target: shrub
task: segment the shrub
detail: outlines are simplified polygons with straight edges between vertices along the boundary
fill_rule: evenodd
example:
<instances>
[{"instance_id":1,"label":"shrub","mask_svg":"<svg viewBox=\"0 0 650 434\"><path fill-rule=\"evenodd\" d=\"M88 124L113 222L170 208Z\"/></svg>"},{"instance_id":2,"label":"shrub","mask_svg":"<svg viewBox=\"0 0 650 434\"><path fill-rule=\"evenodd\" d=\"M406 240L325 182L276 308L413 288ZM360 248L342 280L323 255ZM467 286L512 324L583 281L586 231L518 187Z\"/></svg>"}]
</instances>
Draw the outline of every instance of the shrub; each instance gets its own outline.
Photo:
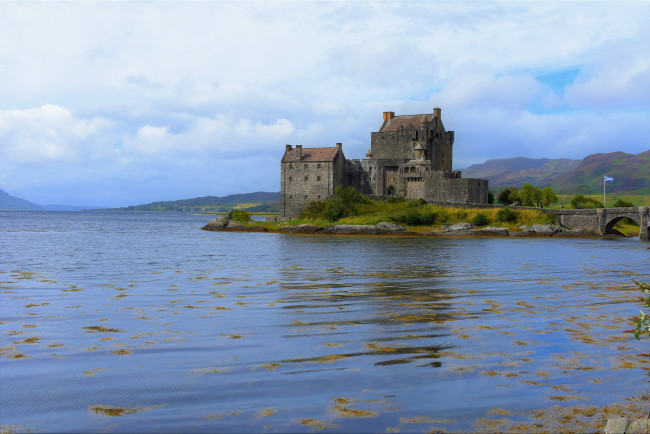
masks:
<instances>
[{"instance_id":1,"label":"shrub","mask_svg":"<svg viewBox=\"0 0 650 434\"><path fill-rule=\"evenodd\" d=\"M409 201L407 205L409 207L420 207L426 205L426 201L424 199L420 198L418 199Z\"/></svg>"},{"instance_id":2,"label":"shrub","mask_svg":"<svg viewBox=\"0 0 650 434\"><path fill-rule=\"evenodd\" d=\"M571 201L572 208L603 208L603 203L593 198L589 198L579 194L573 197Z\"/></svg>"},{"instance_id":3,"label":"shrub","mask_svg":"<svg viewBox=\"0 0 650 434\"><path fill-rule=\"evenodd\" d=\"M310 203L310 205L302 210L299 217L303 219L314 219L323 218L323 213L325 209L325 201L315 201Z\"/></svg>"},{"instance_id":4,"label":"shrub","mask_svg":"<svg viewBox=\"0 0 650 434\"><path fill-rule=\"evenodd\" d=\"M489 224L490 222L488 217L485 213L481 212L479 212L472 220L472 225L477 226L485 226Z\"/></svg>"},{"instance_id":5,"label":"shrub","mask_svg":"<svg viewBox=\"0 0 650 434\"><path fill-rule=\"evenodd\" d=\"M490 191L488 193L488 204L494 204L495 200L494 192Z\"/></svg>"},{"instance_id":6,"label":"shrub","mask_svg":"<svg viewBox=\"0 0 650 434\"><path fill-rule=\"evenodd\" d=\"M345 205L343 200L339 197L334 196L329 198L325 202L325 206L323 212L323 217L330 221L336 221L343 217L347 215L348 210Z\"/></svg>"},{"instance_id":7,"label":"shrub","mask_svg":"<svg viewBox=\"0 0 650 434\"><path fill-rule=\"evenodd\" d=\"M391 204L397 203L401 203L405 201L406 200L402 198L397 196L391 196L384 200L388 203L393 203Z\"/></svg>"},{"instance_id":8,"label":"shrub","mask_svg":"<svg viewBox=\"0 0 650 434\"><path fill-rule=\"evenodd\" d=\"M634 207L634 204L630 202L621 199L618 199L613 203L612 207Z\"/></svg>"},{"instance_id":9,"label":"shrub","mask_svg":"<svg viewBox=\"0 0 650 434\"><path fill-rule=\"evenodd\" d=\"M309 206L302 210L300 217L305 218L314 219L323 218L330 221L338 221L340 218L358 214L357 205L366 204L371 203L370 199L358 192L353 187L344 187L340 186L335 189L334 195L323 201L312 202Z\"/></svg>"},{"instance_id":10,"label":"shrub","mask_svg":"<svg viewBox=\"0 0 650 434\"><path fill-rule=\"evenodd\" d=\"M238 221L242 223L246 223L250 221L251 217L249 213L245 211L237 209L230 211L230 219Z\"/></svg>"},{"instance_id":11,"label":"shrub","mask_svg":"<svg viewBox=\"0 0 650 434\"><path fill-rule=\"evenodd\" d=\"M498 209L496 217L497 221L502 222L513 222L517 221L518 216L517 212L508 208Z\"/></svg>"},{"instance_id":12,"label":"shrub","mask_svg":"<svg viewBox=\"0 0 650 434\"><path fill-rule=\"evenodd\" d=\"M423 211L411 208L405 209L405 210L393 212L388 219L394 223L410 225L432 225L436 220L437 215L435 212L427 210Z\"/></svg>"}]
</instances>

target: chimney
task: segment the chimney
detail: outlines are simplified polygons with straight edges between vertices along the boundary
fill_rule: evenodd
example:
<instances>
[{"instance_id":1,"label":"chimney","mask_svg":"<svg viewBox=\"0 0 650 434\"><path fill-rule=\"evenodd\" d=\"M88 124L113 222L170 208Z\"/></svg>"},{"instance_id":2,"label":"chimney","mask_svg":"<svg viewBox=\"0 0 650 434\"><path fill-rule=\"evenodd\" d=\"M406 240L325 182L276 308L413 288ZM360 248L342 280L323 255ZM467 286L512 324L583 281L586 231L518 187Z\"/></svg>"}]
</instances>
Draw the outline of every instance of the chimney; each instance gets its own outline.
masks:
<instances>
[{"instance_id":1,"label":"chimney","mask_svg":"<svg viewBox=\"0 0 650 434\"><path fill-rule=\"evenodd\" d=\"M342 143L336 143L336 146L337 150L341 151L342 149Z\"/></svg>"},{"instance_id":2,"label":"chimney","mask_svg":"<svg viewBox=\"0 0 650 434\"><path fill-rule=\"evenodd\" d=\"M391 119L394 118L395 114L394 112L383 112L383 120L386 121Z\"/></svg>"},{"instance_id":3,"label":"chimney","mask_svg":"<svg viewBox=\"0 0 650 434\"><path fill-rule=\"evenodd\" d=\"M437 107L436 106L433 110L434 116L437 117L441 122L441 109Z\"/></svg>"},{"instance_id":4,"label":"chimney","mask_svg":"<svg viewBox=\"0 0 650 434\"><path fill-rule=\"evenodd\" d=\"M296 145L297 155L297 161L300 162L302 158L302 145Z\"/></svg>"},{"instance_id":5,"label":"chimney","mask_svg":"<svg viewBox=\"0 0 650 434\"><path fill-rule=\"evenodd\" d=\"M288 144L286 144L286 148L285 152L287 152L291 150L292 150L292 145Z\"/></svg>"}]
</instances>

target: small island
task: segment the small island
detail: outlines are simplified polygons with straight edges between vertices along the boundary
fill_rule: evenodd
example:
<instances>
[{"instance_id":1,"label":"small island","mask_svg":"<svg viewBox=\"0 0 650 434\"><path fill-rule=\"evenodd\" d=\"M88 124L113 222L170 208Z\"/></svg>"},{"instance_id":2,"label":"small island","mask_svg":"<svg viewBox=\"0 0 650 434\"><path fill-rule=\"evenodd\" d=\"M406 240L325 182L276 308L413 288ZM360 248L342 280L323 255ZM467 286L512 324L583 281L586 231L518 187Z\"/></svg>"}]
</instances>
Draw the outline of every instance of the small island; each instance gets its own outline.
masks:
<instances>
[{"instance_id":1,"label":"small island","mask_svg":"<svg viewBox=\"0 0 650 434\"><path fill-rule=\"evenodd\" d=\"M599 237L604 235L596 230L582 227L571 228L558 223L556 214L550 210L519 207L500 207L489 205L445 206L427 203L422 199L410 200L394 197L381 200L371 199L350 188L339 188L334 195L324 201L314 202L302 211L296 219L288 220L277 217L267 217L266 221L254 221L245 210L233 210L212 220L201 229L209 231L258 232L324 235L381 235L404 236L454 236L579 237ZM623 232L613 228L608 236L621 236L639 231L638 227L622 225Z\"/></svg>"}]
</instances>

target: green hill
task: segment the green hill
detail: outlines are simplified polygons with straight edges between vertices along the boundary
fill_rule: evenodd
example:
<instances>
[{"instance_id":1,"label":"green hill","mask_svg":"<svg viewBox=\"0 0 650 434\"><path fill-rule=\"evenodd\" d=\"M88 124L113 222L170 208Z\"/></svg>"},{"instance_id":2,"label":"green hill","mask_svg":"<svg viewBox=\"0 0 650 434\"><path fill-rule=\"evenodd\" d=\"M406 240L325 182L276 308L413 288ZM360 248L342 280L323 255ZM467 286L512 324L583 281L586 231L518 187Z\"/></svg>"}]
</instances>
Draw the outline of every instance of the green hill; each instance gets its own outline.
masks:
<instances>
[{"instance_id":1,"label":"green hill","mask_svg":"<svg viewBox=\"0 0 650 434\"><path fill-rule=\"evenodd\" d=\"M0 210L42 210L44 209L40 206L27 200L12 196L0 189Z\"/></svg>"},{"instance_id":2,"label":"green hill","mask_svg":"<svg viewBox=\"0 0 650 434\"><path fill-rule=\"evenodd\" d=\"M551 186L560 193L596 193L602 191L602 180L605 175L613 177L615 181L611 185L618 192L626 192L640 194L650 194L650 150L636 155L619 152L600 154L594 154L586 157L578 167L556 178L551 182Z\"/></svg>"},{"instance_id":3,"label":"green hill","mask_svg":"<svg viewBox=\"0 0 650 434\"><path fill-rule=\"evenodd\" d=\"M171 201L162 201L134 206L120 209L146 211L211 211L224 212L236 208L241 209L245 209L250 212L280 212L280 192L253 192L255 193L234 194L221 197L213 196L208 196Z\"/></svg>"},{"instance_id":4,"label":"green hill","mask_svg":"<svg viewBox=\"0 0 650 434\"><path fill-rule=\"evenodd\" d=\"M529 183L539 187L550 186L559 193L570 194L586 194L602 192L602 180L605 175L616 178L614 183L609 185L617 191L638 194L650 194L650 150L636 155L619 152L590 155L582 160L558 159L534 159L521 157L491 160L481 164L471 166L463 170L463 177L488 179L491 188L508 187L520 187L524 184Z\"/></svg>"}]
</instances>

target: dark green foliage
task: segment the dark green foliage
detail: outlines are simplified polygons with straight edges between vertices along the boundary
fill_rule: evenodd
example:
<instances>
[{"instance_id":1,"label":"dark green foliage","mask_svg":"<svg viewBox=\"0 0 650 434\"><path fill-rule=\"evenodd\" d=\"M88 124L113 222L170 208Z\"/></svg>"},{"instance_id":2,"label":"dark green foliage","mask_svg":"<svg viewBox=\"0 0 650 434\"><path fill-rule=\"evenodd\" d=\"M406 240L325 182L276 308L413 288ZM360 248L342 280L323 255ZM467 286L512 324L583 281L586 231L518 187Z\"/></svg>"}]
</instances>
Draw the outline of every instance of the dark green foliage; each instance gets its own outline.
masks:
<instances>
[{"instance_id":1,"label":"dark green foliage","mask_svg":"<svg viewBox=\"0 0 650 434\"><path fill-rule=\"evenodd\" d=\"M497 198L498 203L502 204L503 205L509 205L513 203L513 202L510 198L510 194L512 190L517 190L514 188L506 188L500 192Z\"/></svg>"},{"instance_id":2,"label":"dark green foliage","mask_svg":"<svg viewBox=\"0 0 650 434\"><path fill-rule=\"evenodd\" d=\"M230 213L230 219L238 221L242 223L246 223L250 221L251 219L250 215L248 212L241 210L235 209L237 210L232 210Z\"/></svg>"},{"instance_id":3,"label":"dark green foliage","mask_svg":"<svg viewBox=\"0 0 650 434\"><path fill-rule=\"evenodd\" d=\"M405 201L405 199L397 196L391 196L384 200L388 203L394 204L395 203L401 203Z\"/></svg>"},{"instance_id":4,"label":"dark green foliage","mask_svg":"<svg viewBox=\"0 0 650 434\"><path fill-rule=\"evenodd\" d=\"M582 195L576 195L571 201L571 206L574 208L603 208L603 203L595 199L586 197Z\"/></svg>"},{"instance_id":5,"label":"dark green foliage","mask_svg":"<svg viewBox=\"0 0 650 434\"><path fill-rule=\"evenodd\" d=\"M471 222L473 226L485 226L489 224L490 222L488 217L485 213L479 212L472 220L472 222Z\"/></svg>"},{"instance_id":6,"label":"dark green foliage","mask_svg":"<svg viewBox=\"0 0 650 434\"><path fill-rule=\"evenodd\" d=\"M303 219L314 219L322 217L325 209L325 201L315 201L310 203L310 205L302 210L299 217Z\"/></svg>"},{"instance_id":7,"label":"dark green foliage","mask_svg":"<svg viewBox=\"0 0 650 434\"><path fill-rule=\"evenodd\" d=\"M334 196L329 198L325 202L325 206L323 212L323 217L327 220L332 221L336 221L345 216L350 214L352 210L351 209L347 209L343 200L341 197Z\"/></svg>"},{"instance_id":8,"label":"dark green foliage","mask_svg":"<svg viewBox=\"0 0 650 434\"><path fill-rule=\"evenodd\" d=\"M612 207L634 207L634 204L630 202L620 199L619 199L613 203Z\"/></svg>"},{"instance_id":9,"label":"dark green foliage","mask_svg":"<svg viewBox=\"0 0 650 434\"><path fill-rule=\"evenodd\" d=\"M348 216L357 215L357 205L371 203L370 199L358 192L353 187L344 187L340 186L335 189L334 195L323 201L313 202L301 212L300 217L314 219L323 218L329 221L335 221Z\"/></svg>"},{"instance_id":10,"label":"dark green foliage","mask_svg":"<svg viewBox=\"0 0 650 434\"><path fill-rule=\"evenodd\" d=\"M557 202L558 200L557 196L551 187L548 186L541 190L542 202L543 206L547 207L551 205L553 203Z\"/></svg>"},{"instance_id":11,"label":"dark green foliage","mask_svg":"<svg viewBox=\"0 0 650 434\"><path fill-rule=\"evenodd\" d=\"M426 210L420 210L412 208L408 208L403 210L394 212L390 217L391 221L398 224L415 225L430 225L435 223L438 216L435 212Z\"/></svg>"},{"instance_id":12,"label":"dark green foliage","mask_svg":"<svg viewBox=\"0 0 650 434\"><path fill-rule=\"evenodd\" d=\"M541 206L542 200L542 191L538 188L530 184L524 184L521 189L519 195L523 206Z\"/></svg>"},{"instance_id":13,"label":"dark green foliage","mask_svg":"<svg viewBox=\"0 0 650 434\"><path fill-rule=\"evenodd\" d=\"M516 222L518 217L518 212L507 208L498 209L496 217L497 221L502 222Z\"/></svg>"},{"instance_id":14,"label":"dark green foliage","mask_svg":"<svg viewBox=\"0 0 650 434\"><path fill-rule=\"evenodd\" d=\"M489 191L488 194L488 204L494 204L495 198L494 193L491 191Z\"/></svg>"},{"instance_id":15,"label":"dark green foliage","mask_svg":"<svg viewBox=\"0 0 650 434\"><path fill-rule=\"evenodd\" d=\"M424 199L420 198L418 199L409 201L407 206L410 207L420 207L426 205L426 201Z\"/></svg>"}]
</instances>

